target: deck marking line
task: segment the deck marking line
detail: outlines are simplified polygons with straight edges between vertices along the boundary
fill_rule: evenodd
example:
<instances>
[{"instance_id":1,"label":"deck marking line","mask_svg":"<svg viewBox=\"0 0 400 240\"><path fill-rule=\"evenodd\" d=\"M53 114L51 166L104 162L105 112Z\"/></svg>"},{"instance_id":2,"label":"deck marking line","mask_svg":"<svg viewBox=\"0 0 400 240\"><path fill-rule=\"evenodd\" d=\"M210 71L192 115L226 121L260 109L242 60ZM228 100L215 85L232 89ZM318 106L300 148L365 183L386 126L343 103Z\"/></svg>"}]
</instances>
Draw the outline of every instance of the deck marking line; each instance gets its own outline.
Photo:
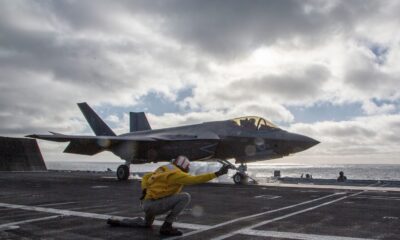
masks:
<instances>
[{"instance_id":1,"label":"deck marking line","mask_svg":"<svg viewBox=\"0 0 400 240\"><path fill-rule=\"evenodd\" d=\"M12 226L20 225L22 224L35 222L47 220L51 219L58 218L61 216L59 215L52 215L54 216L49 216L45 217L32 219L21 221L9 223L3 224L0 225L0 230L7 230L11 228L16 228Z\"/></svg>"},{"instance_id":2,"label":"deck marking line","mask_svg":"<svg viewBox=\"0 0 400 240\"><path fill-rule=\"evenodd\" d=\"M269 200L278 199L276 198L281 198L281 196L271 195L260 195L253 197L256 198L261 198Z\"/></svg>"},{"instance_id":3,"label":"deck marking line","mask_svg":"<svg viewBox=\"0 0 400 240\"><path fill-rule=\"evenodd\" d=\"M342 192L338 192L340 193L336 193L328 195L318 198L299 203L276 209L263 212L238 218L218 224L205 228L196 230L191 232L184 233L182 236L169 238L167 239L179 239L179 238L188 236L192 235L209 230L213 229L230 224L236 222L264 215L281 211L292 208L310 203L321 200L331 197L343 194Z\"/></svg>"},{"instance_id":4,"label":"deck marking line","mask_svg":"<svg viewBox=\"0 0 400 240\"><path fill-rule=\"evenodd\" d=\"M359 195L365 192L363 191L361 192L355 193L350 195L338 198L337 199L322 203L323 204L316 205L312 207L297 211L278 217L268 220L263 221L253 225L235 231L212 239L213 240L220 240L225 239L229 237L231 237L237 234L241 234L241 233L251 229L256 228L263 225L280 220L303 213L311 211L321 207L329 205L345 199L351 197Z\"/></svg>"},{"instance_id":5,"label":"deck marking line","mask_svg":"<svg viewBox=\"0 0 400 240\"><path fill-rule=\"evenodd\" d=\"M110 206L110 204L104 204L102 205L93 205L83 206L70 208L69 210L74 211L78 210L81 211L79 210L89 209L106 208Z\"/></svg>"},{"instance_id":6,"label":"deck marking line","mask_svg":"<svg viewBox=\"0 0 400 240\"><path fill-rule=\"evenodd\" d=\"M281 238L297 239L302 240L372 240L374 239L364 238L345 237L339 236L321 235L311 234L307 234L291 232L287 232L269 231L258 230L246 229L247 230L243 230L239 233L247 235L266 237Z\"/></svg>"},{"instance_id":7,"label":"deck marking line","mask_svg":"<svg viewBox=\"0 0 400 240\"><path fill-rule=\"evenodd\" d=\"M61 202L57 203L53 203L43 204L35 205L40 207L55 206L59 206L63 205L74 204L78 202Z\"/></svg>"},{"instance_id":8,"label":"deck marking line","mask_svg":"<svg viewBox=\"0 0 400 240\"><path fill-rule=\"evenodd\" d=\"M285 184L282 183L278 184L263 184L259 186L261 186L285 188L303 188L326 189L335 190L333 189L340 190L354 190L361 191L366 190L371 191L388 192L386 191L396 192L400 192L400 189L397 187L383 186L379 184L381 183L376 183L369 185L365 186L343 185L312 185L290 184Z\"/></svg>"},{"instance_id":9,"label":"deck marking line","mask_svg":"<svg viewBox=\"0 0 400 240\"><path fill-rule=\"evenodd\" d=\"M25 210L30 211L44 212L56 214L60 215L71 216L90 218L105 220L112 217L122 219L120 218L125 218L127 217L102 214L92 213L75 211L58 209L41 207L35 206L21 205L4 203L0 203L0 207L8 208ZM195 224L175 222L174 225L177 227L196 230L208 228L211 226L205 225ZM163 221L159 221L157 220L152 224L159 226L163 224Z\"/></svg>"},{"instance_id":10,"label":"deck marking line","mask_svg":"<svg viewBox=\"0 0 400 240\"><path fill-rule=\"evenodd\" d=\"M19 229L19 226L8 226L10 227L0 228L0 231L5 231L10 230Z\"/></svg>"},{"instance_id":11,"label":"deck marking line","mask_svg":"<svg viewBox=\"0 0 400 240\"><path fill-rule=\"evenodd\" d=\"M45 212L63 215L84 217L101 219L105 220L112 216L110 216L101 214L82 212L68 210L64 210L51 208L38 207L34 206L22 205L10 204L4 203L0 203L1 208L2 207L18 209L33 211Z\"/></svg>"},{"instance_id":12,"label":"deck marking line","mask_svg":"<svg viewBox=\"0 0 400 240\"><path fill-rule=\"evenodd\" d=\"M356 199L364 199L379 200L389 200L400 201L400 198L390 197L376 197L362 196L360 197L356 197Z\"/></svg>"},{"instance_id":13,"label":"deck marking line","mask_svg":"<svg viewBox=\"0 0 400 240\"><path fill-rule=\"evenodd\" d=\"M91 187L92 189L96 189L109 188L109 186L103 185L96 185Z\"/></svg>"}]
</instances>

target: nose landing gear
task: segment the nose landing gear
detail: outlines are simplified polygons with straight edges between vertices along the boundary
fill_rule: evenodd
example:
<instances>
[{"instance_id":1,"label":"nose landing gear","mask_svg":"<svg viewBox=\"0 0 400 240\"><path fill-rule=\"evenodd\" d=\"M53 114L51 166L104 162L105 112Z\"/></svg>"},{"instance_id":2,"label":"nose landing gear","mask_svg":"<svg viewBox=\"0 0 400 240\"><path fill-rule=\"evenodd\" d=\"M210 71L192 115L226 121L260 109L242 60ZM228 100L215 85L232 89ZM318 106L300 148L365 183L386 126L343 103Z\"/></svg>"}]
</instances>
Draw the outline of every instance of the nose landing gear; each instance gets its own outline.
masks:
<instances>
[{"instance_id":1,"label":"nose landing gear","mask_svg":"<svg viewBox=\"0 0 400 240\"><path fill-rule=\"evenodd\" d=\"M248 176L242 173L238 172L232 177L235 184L247 184L248 182Z\"/></svg>"},{"instance_id":2,"label":"nose landing gear","mask_svg":"<svg viewBox=\"0 0 400 240\"><path fill-rule=\"evenodd\" d=\"M241 164L239 167L237 167L228 161L226 160L217 160L222 163L230 165L232 168L237 170L236 174L232 175L234 176L232 177L235 184L247 184L249 181L250 178L256 185L257 183L257 181L249 176L246 172L247 170L247 165L246 165L242 163Z\"/></svg>"},{"instance_id":3,"label":"nose landing gear","mask_svg":"<svg viewBox=\"0 0 400 240\"><path fill-rule=\"evenodd\" d=\"M236 168L237 172L233 177L233 180L235 184L247 184L249 179L249 177L246 173L247 169L247 165L244 165L242 162L240 166Z\"/></svg>"}]
</instances>

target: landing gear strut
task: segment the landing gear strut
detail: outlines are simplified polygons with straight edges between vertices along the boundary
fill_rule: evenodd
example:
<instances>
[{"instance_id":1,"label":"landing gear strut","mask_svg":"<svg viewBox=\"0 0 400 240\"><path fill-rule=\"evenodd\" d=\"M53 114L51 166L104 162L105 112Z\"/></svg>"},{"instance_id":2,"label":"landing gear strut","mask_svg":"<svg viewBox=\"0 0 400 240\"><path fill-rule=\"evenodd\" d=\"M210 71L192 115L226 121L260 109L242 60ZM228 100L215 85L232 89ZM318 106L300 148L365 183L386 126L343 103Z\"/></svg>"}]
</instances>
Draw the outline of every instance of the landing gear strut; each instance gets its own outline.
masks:
<instances>
[{"instance_id":1,"label":"landing gear strut","mask_svg":"<svg viewBox=\"0 0 400 240\"><path fill-rule=\"evenodd\" d=\"M236 174L233 176L233 180L235 184L247 184L249 179L250 179L255 183L257 184L257 181L249 176L246 172L247 170L247 165L246 165L242 163L241 164L239 167L237 167L228 161L226 160L218 160L219 162L223 164L230 165L232 169L233 169L237 170Z\"/></svg>"},{"instance_id":2,"label":"landing gear strut","mask_svg":"<svg viewBox=\"0 0 400 240\"><path fill-rule=\"evenodd\" d=\"M123 165L120 165L117 169L117 177L119 181L126 181L129 177L130 173L129 169L129 165L127 164Z\"/></svg>"}]
</instances>

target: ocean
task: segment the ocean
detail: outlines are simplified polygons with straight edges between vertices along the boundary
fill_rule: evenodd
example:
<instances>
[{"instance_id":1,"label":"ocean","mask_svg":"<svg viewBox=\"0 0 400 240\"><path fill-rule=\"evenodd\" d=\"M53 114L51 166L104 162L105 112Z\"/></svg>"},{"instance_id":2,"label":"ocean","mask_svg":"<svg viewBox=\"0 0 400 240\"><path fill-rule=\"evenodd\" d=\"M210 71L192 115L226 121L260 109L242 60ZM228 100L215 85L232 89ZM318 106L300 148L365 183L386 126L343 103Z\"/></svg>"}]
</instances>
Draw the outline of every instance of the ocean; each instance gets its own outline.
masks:
<instances>
[{"instance_id":1,"label":"ocean","mask_svg":"<svg viewBox=\"0 0 400 240\"><path fill-rule=\"evenodd\" d=\"M344 172L348 179L357 180L400 180L400 165L378 164L331 164L327 165L317 164L308 164L304 165L298 164L267 164L248 164L248 174L252 177L259 179L272 177L275 170L279 170L281 174L281 177L294 177L298 178L302 175L311 174L314 179L336 179L340 171ZM117 167L123 162L88 162L66 161L47 161L46 163L48 170L68 170L91 171L116 171ZM215 162L206 163L202 162L192 162L191 169L191 174L199 174L208 172L217 171L221 165ZM150 164L145 164L131 165L130 170L133 173L139 173L152 171L164 163L154 163ZM231 176L236 172L230 169L229 176ZM225 181L231 181L228 177Z\"/></svg>"}]
</instances>

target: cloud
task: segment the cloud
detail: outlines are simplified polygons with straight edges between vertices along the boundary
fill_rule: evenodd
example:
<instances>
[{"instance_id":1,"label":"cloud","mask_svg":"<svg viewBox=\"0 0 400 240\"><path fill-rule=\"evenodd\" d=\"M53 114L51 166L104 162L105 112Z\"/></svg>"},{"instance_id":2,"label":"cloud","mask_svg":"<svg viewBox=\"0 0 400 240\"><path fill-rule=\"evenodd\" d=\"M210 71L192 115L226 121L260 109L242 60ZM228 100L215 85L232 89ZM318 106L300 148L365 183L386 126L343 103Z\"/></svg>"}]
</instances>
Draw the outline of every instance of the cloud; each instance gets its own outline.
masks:
<instances>
[{"instance_id":1,"label":"cloud","mask_svg":"<svg viewBox=\"0 0 400 240\"><path fill-rule=\"evenodd\" d=\"M383 65L378 61L376 60L376 56L371 49L367 48L367 45L356 46L350 51L348 53L346 72L343 77L344 79L344 85L348 88L355 94L367 99L371 97L376 97L382 99L391 99L399 97L399 93L394 86L398 84L400 75L399 71L393 67L393 59L390 59L388 63Z\"/></svg>"},{"instance_id":2,"label":"cloud","mask_svg":"<svg viewBox=\"0 0 400 240\"><path fill-rule=\"evenodd\" d=\"M279 75L275 74L268 75L253 79L242 79L232 82L228 87L228 93L243 98L248 98L266 95L271 96L272 99L278 100L278 102L285 102L287 103L299 101L306 99L308 100L315 98L323 87L324 84L330 76L329 70L325 66L317 65L313 65L311 66L307 66L300 70L296 69L291 69L284 73Z\"/></svg>"},{"instance_id":3,"label":"cloud","mask_svg":"<svg viewBox=\"0 0 400 240\"><path fill-rule=\"evenodd\" d=\"M30 1L17 0L0 2L0 133L4 135L19 136L31 133L42 133L50 130L68 133L88 133L88 128L75 103L85 101L97 109L122 105L124 109L146 106L141 100L151 92L160 97L164 104L180 105L180 109L175 112L150 113L149 118L159 127L227 119L244 115L258 115L279 123L293 123L293 129L307 130L316 127L318 135L327 140L333 150L324 149L328 153L382 152L372 144L379 145L380 138L396 141L396 136L387 132L385 137L373 125L381 114L398 114L400 67L400 43L398 14L400 5L398 1L273 1L184 1L104 1L88 2L66 1ZM327 103L337 106L348 104L359 105L370 120L360 118L350 121L326 122L322 119L314 125L298 125L296 118L288 109L309 107L321 103ZM118 133L127 130L128 116L114 109L106 114ZM354 134L354 142L349 142L350 137L341 137L347 133ZM179 93L188 89L190 94L180 97ZM342 139L347 145L334 141Z\"/></svg>"},{"instance_id":4,"label":"cloud","mask_svg":"<svg viewBox=\"0 0 400 240\"><path fill-rule=\"evenodd\" d=\"M138 23L138 19L134 19L125 14L123 9L117 6L109 6L105 1L98 4L73 4L73 2L33 2L15 1L11 3L1 3L0 12L0 62L1 110L2 134L19 135L34 132L42 132L46 129L65 132L82 131L79 127L66 127L73 125L77 115L81 121L80 114L76 112L75 102L88 101L95 106L106 104L131 106L137 103L137 99L151 91L158 92L173 100L176 93L192 78L187 71L198 66L198 62L183 53L178 57L174 54L178 48L173 42L160 37L149 31L150 27L146 27ZM110 18L104 15L105 10L113 11L120 17ZM132 20L133 25L127 26L121 22ZM187 60L181 62L180 57ZM92 10L85 14L88 9Z\"/></svg>"},{"instance_id":5,"label":"cloud","mask_svg":"<svg viewBox=\"0 0 400 240\"><path fill-rule=\"evenodd\" d=\"M270 120L284 121L288 122L293 121L293 115L287 110L281 106L277 105L273 105L262 107L255 105L239 105L235 108L231 109L217 110L213 110L196 112L194 111L187 113L182 114L178 113L166 113L161 115L147 114L150 123L153 128L160 128L173 127L182 125L197 124L205 122L214 121L219 121L231 119L244 116L258 116L266 118Z\"/></svg>"},{"instance_id":6,"label":"cloud","mask_svg":"<svg viewBox=\"0 0 400 240\"><path fill-rule=\"evenodd\" d=\"M385 114L392 113L396 111L396 105L394 104L390 104L384 103L379 106L372 101L367 101L363 103L362 107L366 114L370 115L379 114Z\"/></svg>"},{"instance_id":7,"label":"cloud","mask_svg":"<svg viewBox=\"0 0 400 240\"><path fill-rule=\"evenodd\" d=\"M255 49L277 45L292 47L314 48L332 41L332 34L348 36L357 33L368 34L363 30L367 30L365 22L374 29L378 29L380 21L391 22L400 4L393 1L382 4L372 1L304 1L300 2L287 0L261 1L244 2L239 0L230 1L228 5L225 1L190 1L153 1L149 3L145 1L129 1L130 9L135 14L141 14L150 16L158 21L160 25L159 29L167 35L177 39L186 45L196 48L205 53L220 59L231 61L243 58Z\"/></svg>"},{"instance_id":8,"label":"cloud","mask_svg":"<svg viewBox=\"0 0 400 240\"><path fill-rule=\"evenodd\" d=\"M323 16L313 11L308 12L308 17L303 5L299 2L293 1L254 1L247 3L240 1L232 1L228 4L222 1L202 1L201 3L196 1L174 1L166 3L162 1L157 1L153 4L149 4L144 1L136 1L131 8L141 9L144 13L158 18L162 20L163 31L167 34L179 39L181 41L208 53L208 54L226 59L239 58L255 49L266 44L272 44L282 39L293 37L300 33L305 35L312 36L310 33L321 30L321 25L324 21ZM317 17L317 21L311 21L309 20ZM281 17L283 14L285 18Z\"/></svg>"},{"instance_id":9,"label":"cloud","mask_svg":"<svg viewBox=\"0 0 400 240\"><path fill-rule=\"evenodd\" d=\"M359 117L349 121L342 121L336 122L326 121L309 124L299 123L291 125L290 130L299 133L305 134L319 140L322 143L309 151L309 154L314 155L343 156L341 155L356 155L383 154L387 153L398 154L397 146L400 144L400 131L400 115L380 115L363 117Z\"/></svg>"}]
</instances>

